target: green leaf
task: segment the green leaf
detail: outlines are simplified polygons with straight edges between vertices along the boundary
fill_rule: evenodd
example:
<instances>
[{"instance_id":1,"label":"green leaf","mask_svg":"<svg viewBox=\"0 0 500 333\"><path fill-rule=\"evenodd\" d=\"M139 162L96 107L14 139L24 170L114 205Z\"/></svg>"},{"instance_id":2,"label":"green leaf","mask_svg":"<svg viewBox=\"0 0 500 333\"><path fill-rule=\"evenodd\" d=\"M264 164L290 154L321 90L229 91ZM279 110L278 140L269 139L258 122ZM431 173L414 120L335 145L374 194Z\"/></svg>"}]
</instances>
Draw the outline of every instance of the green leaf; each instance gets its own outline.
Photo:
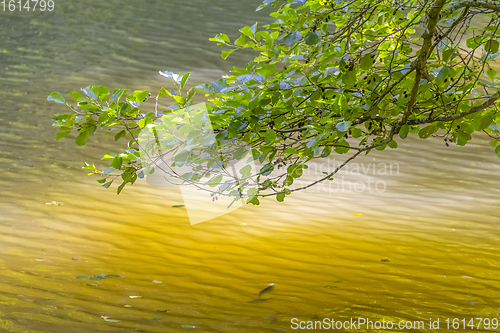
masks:
<instances>
[{"instance_id":1,"label":"green leaf","mask_svg":"<svg viewBox=\"0 0 500 333\"><path fill-rule=\"evenodd\" d=\"M477 131L482 131L489 127L492 123L494 119L494 115L492 114L488 114L484 116L483 116L480 118L478 124L476 128Z\"/></svg>"},{"instance_id":2,"label":"green leaf","mask_svg":"<svg viewBox=\"0 0 500 333\"><path fill-rule=\"evenodd\" d=\"M223 177L221 174L219 174L208 181L207 184L208 185L211 187L215 187L215 186L219 185Z\"/></svg>"},{"instance_id":3,"label":"green leaf","mask_svg":"<svg viewBox=\"0 0 500 333\"><path fill-rule=\"evenodd\" d=\"M97 96L99 96L97 87L92 86L88 86L88 87L82 89L83 92L89 97L95 100L99 97Z\"/></svg>"},{"instance_id":4,"label":"green leaf","mask_svg":"<svg viewBox=\"0 0 500 333\"><path fill-rule=\"evenodd\" d=\"M189 72L187 73L182 76L181 83L180 82L181 89L183 89L185 85L189 80L191 73Z\"/></svg>"},{"instance_id":5,"label":"green leaf","mask_svg":"<svg viewBox=\"0 0 500 333\"><path fill-rule=\"evenodd\" d=\"M450 68L448 67L443 67L440 71L437 76L438 79L442 80L448 77L448 76L450 72Z\"/></svg>"},{"instance_id":6,"label":"green leaf","mask_svg":"<svg viewBox=\"0 0 500 333\"><path fill-rule=\"evenodd\" d=\"M317 33L315 32L311 32L305 37L305 41L307 45L314 45L318 43L319 39L319 37Z\"/></svg>"},{"instance_id":7,"label":"green leaf","mask_svg":"<svg viewBox=\"0 0 500 333\"><path fill-rule=\"evenodd\" d=\"M363 56L360 61L360 65L361 69L365 70L369 70L373 67L374 61L373 55L371 54L367 54Z\"/></svg>"},{"instance_id":8,"label":"green leaf","mask_svg":"<svg viewBox=\"0 0 500 333\"><path fill-rule=\"evenodd\" d=\"M497 40L493 39L491 40L489 40L485 45L485 51L491 54L497 53L499 50L499 43Z\"/></svg>"},{"instance_id":9,"label":"green leaf","mask_svg":"<svg viewBox=\"0 0 500 333\"><path fill-rule=\"evenodd\" d=\"M58 132L55 137L55 140L59 140L59 139L63 138L71 133L71 131L65 131L63 132Z\"/></svg>"},{"instance_id":10,"label":"green leaf","mask_svg":"<svg viewBox=\"0 0 500 333\"><path fill-rule=\"evenodd\" d=\"M433 134L438 130L437 126L433 125L430 125L423 128L419 131L419 137L423 139L430 137Z\"/></svg>"},{"instance_id":11,"label":"green leaf","mask_svg":"<svg viewBox=\"0 0 500 333\"><path fill-rule=\"evenodd\" d=\"M117 189L117 194L119 195L127 183L125 180Z\"/></svg>"},{"instance_id":12,"label":"green leaf","mask_svg":"<svg viewBox=\"0 0 500 333\"><path fill-rule=\"evenodd\" d=\"M495 150L496 155L499 157L500 157L500 145L498 145Z\"/></svg>"},{"instance_id":13,"label":"green leaf","mask_svg":"<svg viewBox=\"0 0 500 333\"><path fill-rule=\"evenodd\" d=\"M338 130L342 132L346 132L348 131L350 126L351 126L351 121L343 121L336 124L337 131Z\"/></svg>"},{"instance_id":14,"label":"green leaf","mask_svg":"<svg viewBox=\"0 0 500 333\"><path fill-rule=\"evenodd\" d=\"M250 28L252 27L246 26L238 31L240 31L242 33L247 36L251 38L253 38L255 34L255 27L254 29Z\"/></svg>"},{"instance_id":15,"label":"green leaf","mask_svg":"<svg viewBox=\"0 0 500 333\"><path fill-rule=\"evenodd\" d=\"M405 124L401 127L401 128L399 132L399 135L401 139L406 139L408 135L409 131L409 125Z\"/></svg>"},{"instance_id":16,"label":"green leaf","mask_svg":"<svg viewBox=\"0 0 500 333\"><path fill-rule=\"evenodd\" d=\"M284 44L286 45L290 45L294 44L298 42L302 39L302 35L300 32L296 31L291 31L284 39Z\"/></svg>"},{"instance_id":17,"label":"green leaf","mask_svg":"<svg viewBox=\"0 0 500 333\"><path fill-rule=\"evenodd\" d=\"M270 144L274 142L276 138L276 132L273 130L268 130L266 133L265 139L265 143L268 144Z\"/></svg>"},{"instance_id":18,"label":"green leaf","mask_svg":"<svg viewBox=\"0 0 500 333\"><path fill-rule=\"evenodd\" d=\"M466 45L467 47L473 49L477 48L480 44L480 38L478 38L479 36L475 37L472 37L468 39L467 38Z\"/></svg>"},{"instance_id":19,"label":"green leaf","mask_svg":"<svg viewBox=\"0 0 500 333\"><path fill-rule=\"evenodd\" d=\"M268 77L274 74L276 70L276 65L272 64L261 64L257 66L256 71L256 72L264 77Z\"/></svg>"},{"instance_id":20,"label":"green leaf","mask_svg":"<svg viewBox=\"0 0 500 333\"><path fill-rule=\"evenodd\" d=\"M59 92L52 92L47 98L48 101L55 101L53 102L64 104L65 102L64 98L62 96Z\"/></svg>"},{"instance_id":21,"label":"green leaf","mask_svg":"<svg viewBox=\"0 0 500 333\"><path fill-rule=\"evenodd\" d=\"M489 66L486 72L487 76L492 80L494 80L496 78L497 74L497 72L490 67Z\"/></svg>"},{"instance_id":22,"label":"green leaf","mask_svg":"<svg viewBox=\"0 0 500 333\"><path fill-rule=\"evenodd\" d=\"M244 167L239 170L239 172L243 178L247 178L251 176L251 173L252 169L251 165L245 165Z\"/></svg>"},{"instance_id":23,"label":"green leaf","mask_svg":"<svg viewBox=\"0 0 500 333\"><path fill-rule=\"evenodd\" d=\"M120 169L122 165L123 161L122 157L116 156L112 161L110 165L114 168L116 169Z\"/></svg>"},{"instance_id":24,"label":"green leaf","mask_svg":"<svg viewBox=\"0 0 500 333\"><path fill-rule=\"evenodd\" d=\"M324 157L328 157L331 153L332 148L329 146L325 146L321 154L321 157L326 158Z\"/></svg>"},{"instance_id":25,"label":"green leaf","mask_svg":"<svg viewBox=\"0 0 500 333\"><path fill-rule=\"evenodd\" d=\"M277 201L282 202L284 201L285 197L285 193L278 193L276 197L277 199Z\"/></svg>"},{"instance_id":26,"label":"green leaf","mask_svg":"<svg viewBox=\"0 0 500 333\"><path fill-rule=\"evenodd\" d=\"M121 138L126 136L126 132L127 131L123 130L121 131L115 135L115 141L117 141Z\"/></svg>"},{"instance_id":27,"label":"green leaf","mask_svg":"<svg viewBox=\"0 0 500 333\"><path fill-rule=\"evenodd\" d=\"M248 203L250 203L254 205L259 205L260 203L260 201L259 201L257 196L255 196L251 198L246 201Z\"/></svg>"},{"instance_id":28,"label":"green leaf","mask_svg":"<svg viewBox=\"0 0 500 333\"><path fill-rule=\"evenodd\" d=\"M220 42L224 44L230 44L230 40L228 36L226 34L220 33L213 38L208 39L211 41L213 41Z\"/></svg>"},{"instance_id":29,"label":"green leaf","mask_svg":"<svg viewBox=\"0 0 500 333\"><path fill-rule=\"evenodd\" d=\"M73 93L69 93L68 96L72 97L75 103L79 103L87 100L79 93L77 92L71 92Z\"/></svg>"},{"instance_id":30,"label":"green leaf","mask_svg":"<svg viewBox=\"0 0 500 333\"><path fill-rule=\"evenodd\" d=\"M346 88L350 88L353 87L356 83L356 71L354 70L350 70L348 71L342 75L342 82L345 84Z\"/></svg>"},{"instance_id":31,"label":"green leaf","mask_svg":"<svg viewBox=\"0 0 500 333\"><path fill-rule=\"evenodd\" d=\"M78 146L82 146L85 145L86 142L89 137L89 131L81 131L79 135L76 137L75 141Z\"/></svg>"},{"instance_id":32,"label":"green leaf","mask_svg":"<svg viewBox=\"0 0 500 333\"><path fill-rule=\"evenodd\" d=\"M448 49L444 51L443 51L442 55L443 59L443 61L447 62L450 58L455 53L455 49Z\"/></svg>"},{"instance_id":33,"label":"green leaf","mask_svg":"<svg viewBox=\"0 0 500 333\"><path fill-rule=\"evenodd\" d=\"M131 95L127 96L127 100L132 101L134 101L140 103L144 102L144 101L148 95L148 92L146 91L137 90L130 94Z\"/></svg>"},{"instance_id":34,"label":"green leaf","mask_svg":"<svg viewBox=\"0 0 500 333\"><path fill-rule=\"evenodd\" d=\"M232 53L238 49L229 49L231 50L226 50L221 52L221 55L223 59L225 59Z\"/></svg>"},{"instance_id":35,"label":"green leaf","mask_svg":"<svg viewBox=\"0 0 500 333\"><path fill-rule=\"evenodd\" d=\"M116 170L114 167L110 167L108 168L104 171L102 176L104 177L109 174L113 171Z\"/></svg>"}]
</instances>

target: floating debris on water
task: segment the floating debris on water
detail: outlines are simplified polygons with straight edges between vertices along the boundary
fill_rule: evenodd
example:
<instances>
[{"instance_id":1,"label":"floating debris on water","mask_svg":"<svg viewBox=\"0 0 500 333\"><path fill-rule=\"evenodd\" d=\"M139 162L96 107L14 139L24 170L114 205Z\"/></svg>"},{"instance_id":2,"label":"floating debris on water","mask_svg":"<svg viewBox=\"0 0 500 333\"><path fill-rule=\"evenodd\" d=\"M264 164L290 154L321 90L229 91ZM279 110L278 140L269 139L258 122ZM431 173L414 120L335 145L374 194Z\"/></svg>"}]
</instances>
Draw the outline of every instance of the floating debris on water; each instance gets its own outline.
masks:
<instances>
[{"instance_id":1,"label":"floating debris on water","mask_svg":"<svg viewBox=\"0 0 500 333\"><path fill-rule=\"evenodd\" d=\"M156 312L161 313L165 313L169 311L167 310L157 310Z\"/></svg>"},{"instance_id":2,"label":"floating debris on water","mask_svg":"<svg viewBox=\"0 0 500 333\"><path fill-rule=\"evenodd\" d=\"M46 205L53 205L60 206L64 204L63 202L59 202L53 201L49 203L46 203Z\"/></svg>"},{"instance_id":3,"label":"floating debris on water","mask_svg":"<svg viewBox=\"0 0 500 333\"><path fill-rule=\"evenodd\" d=\"M180 208L185 207L185 205L173 205L172 208Z\"/></svg>"},{"instance_id":4,"label":"floating debris on water","mask_svg":"<svg viewBox=\"0 0 500 333\"><path fill-rule=\"evenodd\" d=\"M120 322L120 320L113 319L109 319L108 318L104 319L105 321L110 322Z\"/></svg>"},{"instance_id":5,"label":"floating debris on water","mask_svg":"<svg viewBox=\"0 0 500 333\"><path fill-rule=\"evenodd\" d=\"M390 260L388 259L381 259L382 262L390 262Z\"/></svg>"},{"instance_id":6,"label":"floating debris on water","mask_svg":"<svg viewBox=\"0 0 500 333\"><path fill-rule=\"evenodd\" d=\"M103 280L107 278L119 278L122 276L116 275L99 274L91 277L89 276L77 276L76 279L89 279L94 281L98 281Z\"/></svg>"},{"instance_id":7,"label":"floating debris on water","mask_svg":"<svg viewBox=\"0 0 500 333\"><path fill-rule=\"evenodd\" d=\"M265 323L273 323L277 321L278 319L278 315L272 315L262 321Z\"/></svg>"},{"instance_id":8,"label":"floating debris on water","mask_svg":"<svg viewBox=\"0 0 500 333\"><path fill-rule=\"evenodd\" d=\"M271 284L260 292L259 292L258 296L260 297L264 294L273 290L274 288L274 283L271 283Z\"/></svg>"}]
</instances>

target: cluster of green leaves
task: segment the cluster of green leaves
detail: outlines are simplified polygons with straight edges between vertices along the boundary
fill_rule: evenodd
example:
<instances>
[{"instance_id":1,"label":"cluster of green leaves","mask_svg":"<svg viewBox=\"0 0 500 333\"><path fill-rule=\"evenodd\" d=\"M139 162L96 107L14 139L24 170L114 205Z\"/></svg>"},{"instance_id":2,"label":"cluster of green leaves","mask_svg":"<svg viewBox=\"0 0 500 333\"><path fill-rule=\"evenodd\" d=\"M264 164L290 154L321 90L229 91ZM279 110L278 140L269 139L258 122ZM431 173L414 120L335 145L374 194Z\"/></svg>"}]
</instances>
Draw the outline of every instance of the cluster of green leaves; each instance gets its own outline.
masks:
<instances>
[{"instance_id":1,"label":"cluster of green leaves","mask_svg":"<svg viewBox=\"0 0 500 333\"><path fill-rule=\"evenodd\" d=\"M74 112L55 117L54 125L62 127L57 139L77 130L76 144L81 145L99 128L115 134L115 138L130 137L126 150L119 154L108 154L104 157L112 159L109 170L100 172L92 165L84 166L103 177L99 181L107 187L111 184L110 175L119 170L123 181L119 188L152 171L140 165L136 135L147 126L154 127L155 120L193 104L195 91L201 91L210 103L207 109L218 143L237 139L252 148L253 158L260 163L259 172L243 177L257 184L254 191L247 194L247 202L258 204L258 197L273 195L280 201L293 192L332 178L339 168L328 173L322 179L300 187L293 185L311 160L337 154L349 154L346 163L363 153L397 147L396 138L405 139L412 133L423 139L439 135L445 142L463 145L470 141L474 132L482 131L492 137L491 143L500 157L499 122L500 75L495 69L494 61L499 57L500 3L484 1L361 0L266 0L258 9L270 6L277 8L270 14L276 20L259 31L257 24L240 29L240 36L232 42L226 34L219 34L211 39L223 47L222 57L227 58L232 52L243 49L254 50L255 58L242 68L233 67L232 72L215 82L200 85L183 93L190 74L160 73L174 81L177 91L162 89L154 98L145 91L135 91L120 102L126 91L114 90L112 94L105 87L88 87L83 90L85 96L75 92L70 94L77 106L69 106L58 92L48 98L68 105ZM147 97L157 100L164 96L174 99L175 104L165 111L141 112L140 105ZM212 180L216 193L223 195L228 188ZM473 28L474 20L483 22L486 17L489 23ZM195 160L196 153L184 158L185 164ZM202 174L189 179L201 180ZM242 195L233 191L233 197ZM234 190L240 183L230 187Z\"/></svg>"}]
</instances>

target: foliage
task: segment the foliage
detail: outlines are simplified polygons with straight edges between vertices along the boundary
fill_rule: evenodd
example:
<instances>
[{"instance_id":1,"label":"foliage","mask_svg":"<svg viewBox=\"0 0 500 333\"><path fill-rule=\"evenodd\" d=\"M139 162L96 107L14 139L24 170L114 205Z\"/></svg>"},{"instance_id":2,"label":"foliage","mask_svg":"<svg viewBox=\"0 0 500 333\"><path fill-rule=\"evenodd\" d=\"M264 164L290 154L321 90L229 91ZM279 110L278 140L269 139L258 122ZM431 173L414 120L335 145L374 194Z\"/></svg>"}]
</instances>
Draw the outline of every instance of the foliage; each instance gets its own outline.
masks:
<instances>
[{"instance_id":1,"label":"foliage","mask_svg":"<svg viewBox=\"0 0 500 333\"><path fill-rule=\"evenodd\" d=\"M126 149L120 153L107 153L102 159L110 159L110 167L104 171L97 170L93 164L85 164L85 168L102 177L97 181L108 188L116 178L121 178L120 192L126 184L154 171L153 167L142 164L138 136L142 129L154 130L158 120L166 126L176 111L193 105L195 93L202 93L209 100L208 111L219 149L228 141L237 140L246 144L262 168L254 174L247 174L230 184L220 184L220 179L208 168L201 168L214 158L213 145L206 160L200 161L201 147L187 151L185 142L179 141L175 156L183 154L182 165L198 165L188 177L176 174L182 182L210 184L214 195L229 195L236 198L246 197L248 203L259 204L258 197L274 195L280 202L291 193L329 179L342 167L362 153L397 147L396 138L405 139L412 134L424 139L434 135L443 138L446 144L466 145L474 132L483 131L494 139L491 143L500 157L499 122L500 77L492 64L499 55L500 19L500 1L392 0L353 0L349 1L315 0L266 0L258 9L273 5L275 22L258 29L257 24L240 29L240 36L232 42L226 34L220 34L211 39L223 47L222 57L226 58L234 51L248 48L256 52L255 58L243 68L233 68L231 73L212 83L203 84L185 91L190 74L160 72L173 81L177 91L162 89L155 97L145 91L134 91L125 97L126 90L89 86L80 93L70 93L75 105L68 104L59 93L52 93L48 99L68 106L73 112L55 116L54 125L60 128L56 140L77 131L76 144L82 146L98 129L114 135L116 140L128 137ZM292 186L312 159L327 158L332 155L346 155L345 163L319 180L302 187ZM167 97L176 103L165 110L142 108L144 100L152 100L158 107L158 100ZM238 159L239 148L226 153L227 159ZM251 181L257 185L247 192L241 189ZM488 22L472 29L475 23Z\"/></svg>"}]
</instances>

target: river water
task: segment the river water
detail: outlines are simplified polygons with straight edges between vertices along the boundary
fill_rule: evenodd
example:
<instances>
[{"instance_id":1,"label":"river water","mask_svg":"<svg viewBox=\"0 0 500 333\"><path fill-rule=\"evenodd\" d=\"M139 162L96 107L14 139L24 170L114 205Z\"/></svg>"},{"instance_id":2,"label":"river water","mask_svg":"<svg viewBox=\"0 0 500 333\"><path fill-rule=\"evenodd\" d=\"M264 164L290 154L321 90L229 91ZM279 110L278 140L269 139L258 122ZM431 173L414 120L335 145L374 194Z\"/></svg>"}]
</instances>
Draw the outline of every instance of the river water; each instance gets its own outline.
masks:
<instances>
[{"instance_id":1,"label":"river water","mask_svg":"<svg viewBox=\"0 0 500 333\"><path fill-rule=\"evenodd\" d=\"M412 331L429 332L428 321L440 319L440 331L446 331L446 319L498 318L500 309L499 161L484 137L476 137L468 147L447 147L440 139L405 140L397 150L369 154L327 186L294 195L281 204L272 199L264 200L259 207L247 206L208 222L190 225L185 208L171 207L184 204L177 189L160 189L137 183L117 196L112 189L104 190L80 168L83 161L93 162L116 146L111 137L92 140L82 149L69 139L54 142L51 116L64 111L59 105L45 101L51 91L67 93L92 84L156 91L167 82L157 74L159 70L193 71L194 83L215 80L235 63L240 64L247 58L235 54L223 62L218 47L207 39L220 32L235 32L242 26L269 20L264 12L253 12L261 1L117 1L56 1L54 12L0 13L0 332L292 332L291 319L308 320L364 318L391 321L425 321L425 328ZM314 170L325 171L340 160L309 168L309 179L316 177ZM259 298L257 293L272 282L275 289ZM46 205L52 201L63 202L62 206ZM83 279L104 274L106 279Z\"/></svg>"}]
</instances>

